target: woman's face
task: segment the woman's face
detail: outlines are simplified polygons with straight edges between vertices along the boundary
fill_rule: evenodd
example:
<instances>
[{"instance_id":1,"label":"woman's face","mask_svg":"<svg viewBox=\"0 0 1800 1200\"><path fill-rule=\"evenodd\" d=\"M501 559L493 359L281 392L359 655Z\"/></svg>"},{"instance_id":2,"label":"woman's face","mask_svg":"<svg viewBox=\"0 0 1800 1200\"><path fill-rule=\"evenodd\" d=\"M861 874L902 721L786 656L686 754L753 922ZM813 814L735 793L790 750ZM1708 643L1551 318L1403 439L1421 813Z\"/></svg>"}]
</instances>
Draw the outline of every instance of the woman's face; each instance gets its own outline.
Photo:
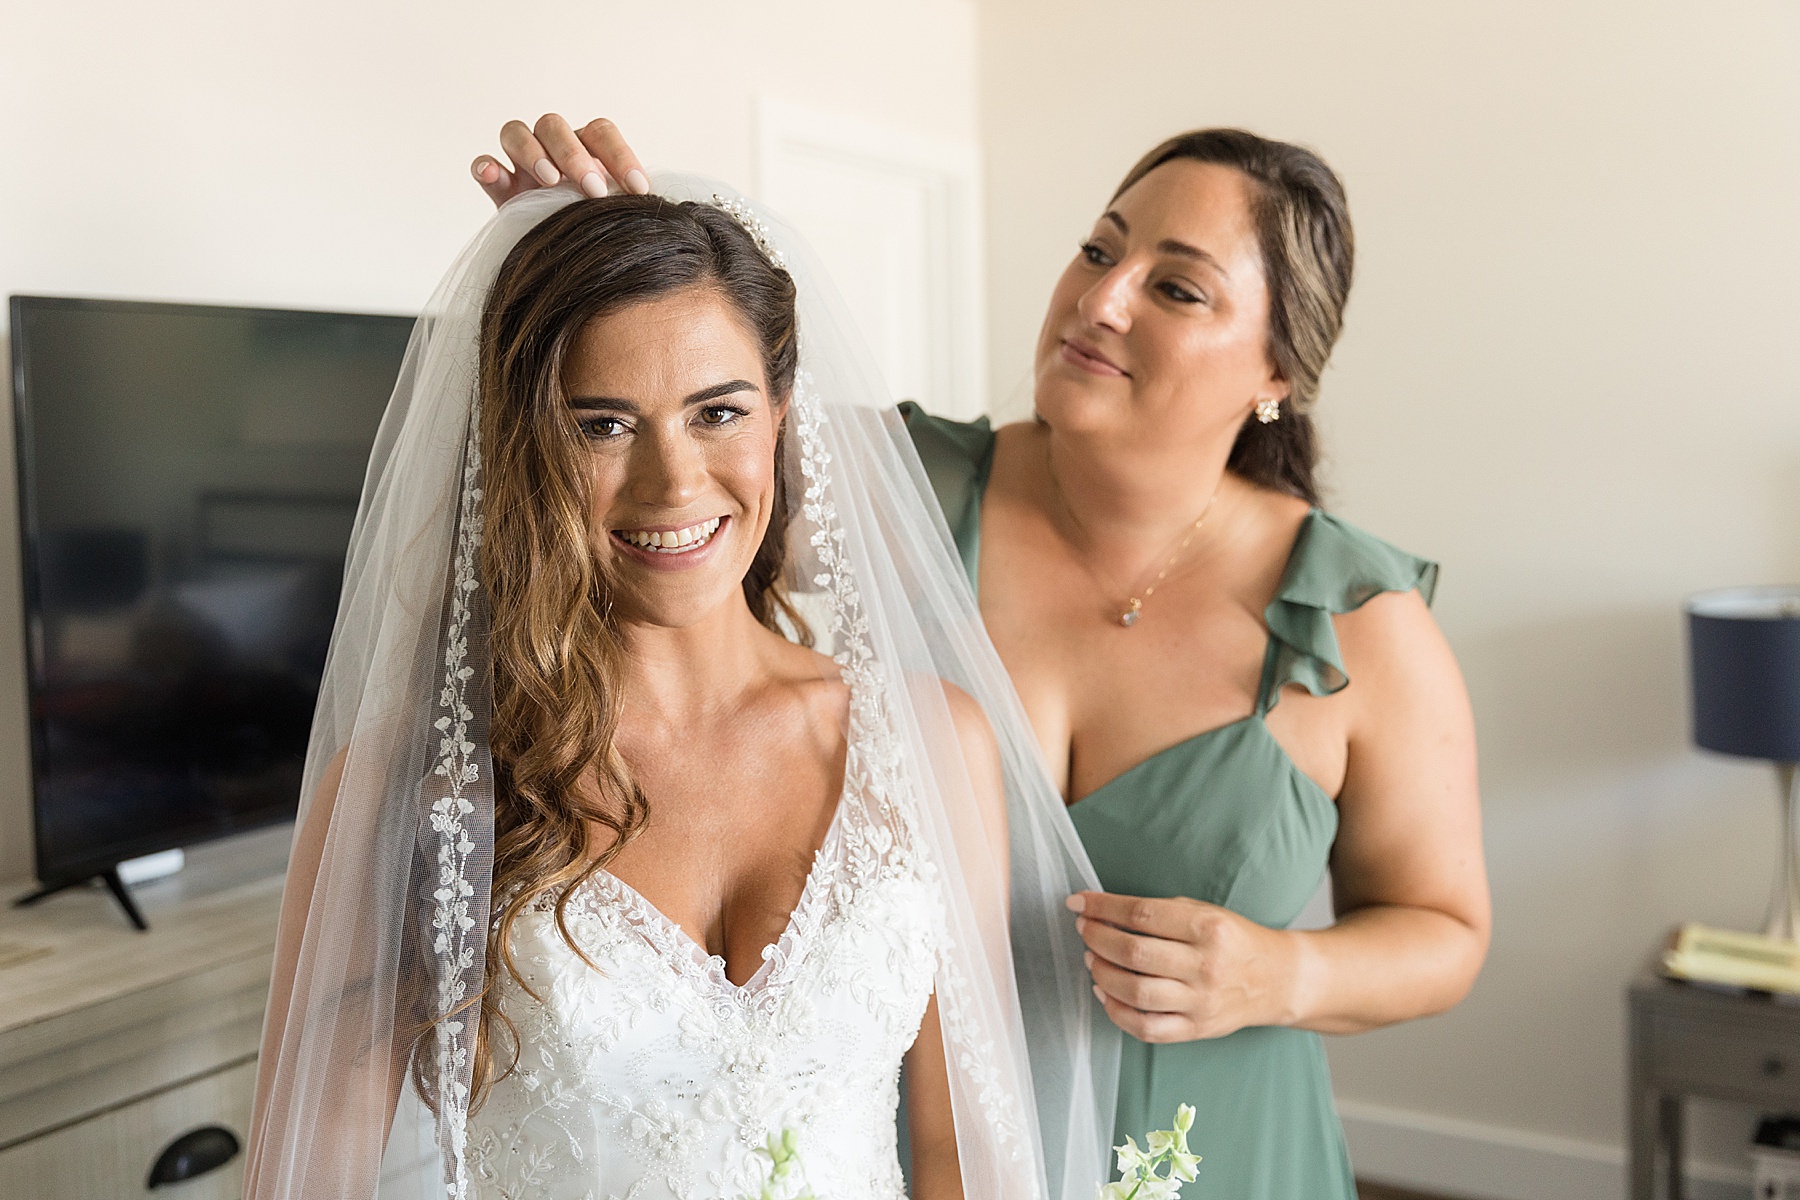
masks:
<instances>
[{"instance_id":1,"label":"woman's face","mask_svg":"<svg viewBox=\"0 0 1800 1200\"><path fill-rule=\"evenodd\" d=\"M1050 426L1063 431L1108 434L1155 445L1182 444L1234 432L1263 397L1285 398L1288 390L1268 359L1268 291L1251 210L1252 182L1233 167L1177 159L1153 170L1116 200L1096 224L1054 290L1036 352L1035 393L1037 412Z\"/></svg>"},{"instance_id":2,"label":"woman's face","mask_svg":"<svg viewBox=\"0 0 1800 1200\"><path fill-rule=\"evenodd\" d=\"M785 397L769 397L757 339L727 300L713 288L694 287L595 319L582 328L565 357L561 383L589 449L593 484L590 524L594 552L612 584L616 617L669 627L691 626L741 595L741 586L768 527L775 500L775 449Z\"/></svg>"}]
</instances>

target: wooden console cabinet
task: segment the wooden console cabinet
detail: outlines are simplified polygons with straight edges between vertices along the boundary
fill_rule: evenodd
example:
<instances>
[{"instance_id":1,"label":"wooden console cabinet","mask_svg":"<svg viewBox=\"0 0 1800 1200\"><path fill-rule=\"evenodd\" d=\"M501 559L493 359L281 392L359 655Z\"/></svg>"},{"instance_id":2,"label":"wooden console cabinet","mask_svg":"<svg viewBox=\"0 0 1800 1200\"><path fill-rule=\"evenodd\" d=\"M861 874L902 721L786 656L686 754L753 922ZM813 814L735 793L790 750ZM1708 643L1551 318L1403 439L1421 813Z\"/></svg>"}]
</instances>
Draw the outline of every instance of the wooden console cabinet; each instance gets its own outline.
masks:
<instances>
[{"instance_id":1,"label":"wooden console cabinet","mask_svg":"<svg viewBox=\"0 0 1800 1200\"><path fill-rule=\"evenodd\" d=\"M114 1200L137 1196L185 1200L237 1200L242 1186L243 1152L212 1172L150 1190L151 1167L174 1140L203 1127L222 1127L241 1145L246 1136L289 831L274 829L195 850L184 872L136 891L152 929L137 933L103 890L73 889L26 909L0 908L0 1196L13 1200Z\"/></svg>"}]
</instances>

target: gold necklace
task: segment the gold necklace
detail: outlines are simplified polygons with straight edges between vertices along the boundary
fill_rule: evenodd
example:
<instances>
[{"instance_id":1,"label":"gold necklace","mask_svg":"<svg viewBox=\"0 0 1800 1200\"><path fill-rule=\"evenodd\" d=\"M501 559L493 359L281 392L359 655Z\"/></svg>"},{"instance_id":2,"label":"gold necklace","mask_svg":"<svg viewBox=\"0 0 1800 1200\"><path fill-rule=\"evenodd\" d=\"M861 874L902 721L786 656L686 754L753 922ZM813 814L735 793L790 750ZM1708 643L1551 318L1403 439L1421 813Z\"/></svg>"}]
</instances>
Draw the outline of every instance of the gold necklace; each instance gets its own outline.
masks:
<instances>
[{"instance_id":1,"label":"gold necklace","mask_svg":"<svg viewBox=\"0 0 1800 1200\"><path fill-rule=\"evenodd\" d=\"M1116 617L1119 626L1128 629L1136 625L1142 616L1145 605L1158 587L1163 583L1201 528L1217 498L1220 489L1218 485L1196 518L1186 529L1185 534L1150 584L1143 589L1141 595L1128 593L1126 604ZM1051 482L1059 504L1084 538L1092 540L1064 496L1054 471L1050 471ZM1103 594L1112 593L1113 589L1099 575L1086 557L1078 555L1079 561Z\"/></svg>"}]
</instances>

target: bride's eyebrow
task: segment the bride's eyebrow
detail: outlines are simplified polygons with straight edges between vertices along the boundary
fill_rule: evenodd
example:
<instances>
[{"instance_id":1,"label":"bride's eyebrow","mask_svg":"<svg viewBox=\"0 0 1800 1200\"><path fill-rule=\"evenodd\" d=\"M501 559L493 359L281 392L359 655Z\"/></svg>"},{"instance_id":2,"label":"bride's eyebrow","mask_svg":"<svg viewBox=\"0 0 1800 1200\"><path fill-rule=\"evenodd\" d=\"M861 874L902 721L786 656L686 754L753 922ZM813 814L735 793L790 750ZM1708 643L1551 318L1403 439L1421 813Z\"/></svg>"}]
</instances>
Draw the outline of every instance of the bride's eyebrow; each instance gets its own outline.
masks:
<instances>
[{"instance_id":1,"label":"bride's eyebrow","mask_svg":"<svg viewBox=\"0 0 1800 1200\"><path fill-rule=\"evenodd\" d=\"M687 396L682 403L684 407L712 402L725 396L747 391L760 393L762 389L750 380L734 379L705 387ZM568 407L580 410L598 410L618 412L629 415L637 415L641 408L636 402L625 399L595 396L577 396L569 398Z\"/></svg>"}]
</instances>

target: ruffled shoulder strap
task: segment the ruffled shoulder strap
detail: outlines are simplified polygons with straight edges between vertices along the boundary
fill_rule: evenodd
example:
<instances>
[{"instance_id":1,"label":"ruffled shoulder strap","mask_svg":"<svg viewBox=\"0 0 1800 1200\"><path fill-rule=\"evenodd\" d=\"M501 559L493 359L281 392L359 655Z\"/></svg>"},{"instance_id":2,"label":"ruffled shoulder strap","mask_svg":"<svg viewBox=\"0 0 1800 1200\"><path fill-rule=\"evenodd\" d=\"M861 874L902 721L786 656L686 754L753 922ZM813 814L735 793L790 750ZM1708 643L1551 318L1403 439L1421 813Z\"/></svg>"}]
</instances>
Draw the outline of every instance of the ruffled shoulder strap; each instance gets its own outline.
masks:
<instances>
[{"instance_id":1,"label":"ruffled shoulder strap","mask_svg":"<svg viewBox=\"0 0 1800 1200\"><path fill-rule=\"evenodd\" d=\"M1316 508L1306 518L1297 535L1280 588L1264 614L1271 637L1259 693L1258 712L1265 715L1274 707L1284 686L1298 682L1314 695L1333 694L1348 685L1332 616L1356 610L1379 593L1418 590L1429 605L1434 597L1439 565L1406 553Z\"/></svg>"},{"instance_id":2,"label":"ruffled shoulder strap","mask_svg":"<svg viewBox=\"0 0 1800 1200\"><path fill-rule=\"evenodd\" d=\"M905 401L898 405L943 513L971 587L976 587L979 557L980 511L994 456L995 435L987 416L968 423L930 414L913 401Z\"/></svg>"}]
</instances>

